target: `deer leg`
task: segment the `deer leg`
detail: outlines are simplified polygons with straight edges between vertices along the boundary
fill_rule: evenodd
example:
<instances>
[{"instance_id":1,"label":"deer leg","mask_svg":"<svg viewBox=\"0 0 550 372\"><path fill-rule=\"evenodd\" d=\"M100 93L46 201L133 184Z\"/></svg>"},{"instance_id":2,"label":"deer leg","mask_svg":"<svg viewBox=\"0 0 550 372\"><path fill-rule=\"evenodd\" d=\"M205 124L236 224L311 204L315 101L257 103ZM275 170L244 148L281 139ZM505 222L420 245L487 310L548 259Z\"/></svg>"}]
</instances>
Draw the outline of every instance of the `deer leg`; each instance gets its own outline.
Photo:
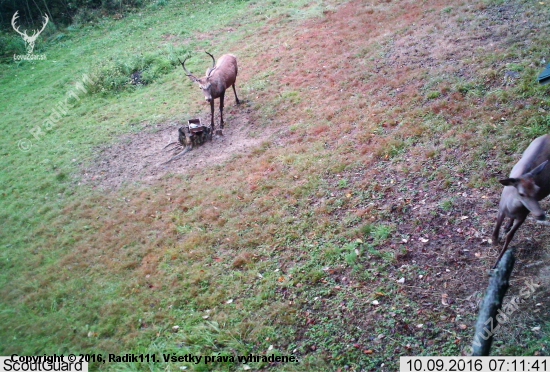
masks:
<instances>
[{"instance_id":1,"label":"deer leg","mask_svg":"<svg viewBox=\"0 0 550 372\"><path fill-rule=\"evenodd\" d=\"M222 130L224 127L223 113L224 103L224 98L225 92L221 94L220 99L220 118L221 116L220 122L220 126Z\"/></svg>"},{"instance_id":2,"label":"deer leg","mask_svg":"<svg viewBox=\"0 0 550 372\"><path fill-rule=\"evenodd\" d=\"M495 228L493 232L492 239L493 246L494 245L498 245L499 238L499 234L501 226L505 217L505 214L499 211Z\"/></svg>"},{"instance_id":3,"label":"deer leg","mask_svg":"<svg viewBox=\"0 0 550 372\"><path fill-rule=\"evenodd\" d=\"M505 243L503 248L500 253L494 266L493 265L493 269L495 269L498 263L506 251L508 247L509 243L510 243L519 227L522 225L525 220L526 216L522 218L520 218L515 220L515 222L513 226L506 236Z\"/></svg>"},{"instance_id":4,"label":"deer leg","mask_svg":"<svg viewBox=\"0 0 550 372\"><path fill-rule=\"evenodd\" d=\"M232 86L235 96L237 105L238 104L240 104L240 102L237 96L235 85L234 83Z\"/></svg>"},{"instance_id":5,"label":"deer leg","mask_svg":"<svg viewBox=\"0 0 550 372\"><path fill-rule=\"evenodd\" d=\"M213 132L214 128L214 100L213 98L210 102L211 110L211 129Z\"/></svg>"},{"instance_id":6,"label":"deer leg","mask_svg":"<svg viewBox=\"0 0 550 372\"><path fill-rule=\"evenodd\" d=\"M509 232L513 225L514 219L511 218L505 226L504 229L504 233L507 234Z\"/></svg>"}]
</instances>

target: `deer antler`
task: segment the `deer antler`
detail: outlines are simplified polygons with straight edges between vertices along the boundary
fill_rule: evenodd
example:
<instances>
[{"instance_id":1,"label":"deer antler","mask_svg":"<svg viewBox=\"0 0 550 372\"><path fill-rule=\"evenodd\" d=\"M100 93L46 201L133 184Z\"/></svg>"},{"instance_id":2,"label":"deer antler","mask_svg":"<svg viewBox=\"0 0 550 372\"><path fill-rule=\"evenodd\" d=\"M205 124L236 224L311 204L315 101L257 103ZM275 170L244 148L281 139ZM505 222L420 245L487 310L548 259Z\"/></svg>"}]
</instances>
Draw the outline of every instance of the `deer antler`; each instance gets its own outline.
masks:
<instances>
[{"instance_id":1,"label":"deer antler","mask_svg":"<svg viewBox=\"0 0 550 372\"><path fill-rule=\"evenodd\" d=\"M19 31L19 27L16 27L16 21L19 17L18 12L17 10L12 18L12 26L16 32L20 34L26 40L34 40L40 35L47 25L49 20L49 19L48 15L43 16L44 22L42 27L39 31L35 30L33 30L33 35L29 36L28 34L27 36L26 29L23 33Z\"/></svg>"},{"instance_id":2,"label":"deer antler","mask_svg":"<svg viewBox=\"0 0 550 372\"><path fill-rule=\"evenodd\" d=\"M197 81L198 79L190 72L186 69L185 64L185 63L189 57L186 57L182 63L178 56L178 60L182 66L187 76L191 78L193 81Z\"/></svg>"},{"instance_id":3,"label":"deer antler","mask_svg":"<svg viewBox=\"0 0 550 372\"><path fill-rule=\"evenodd\" d=\"M16 11L12 18L12 19L11 23L14 30L19 34L25 38L29 36L26 33L26 31L23 33L19 31L19 27L16 27L16 20L19 18L18 11Z\"/></svg>"},{"instance_id":4,"label":"deer antler","mask_svg":"<svg viewBox=\"0 0 550 372\"><path fill-rule=\"evenodd\" d=\"M37 36L42 33L43 29L44 30L48 23L49 19L48 15L47 14L44 16L43 17L45 21L43 25L41 30L37 32L34 29L33 32L33 37Z\"/></svg>"},{"instance_id":5,"label":"deer antler","mask_svg":"<svg viewBox=\"0 0 550 372\"><path fill-rule=\"evenodd\" d=\"M209 70L208 75L209 77L211 73L215 70L216 66L216 62L214 56L208 52L205 51L205 53L209 55L212 59L213 61L213 65L211 69Z\"/></svg>"},{"instance_id":6,"label":"deer antler","mask_svg":"<svg viewBox=\"0 0 550 372\"><path fill-rule=\"evenodd\" d=\"M207 54L212 58L213 62L213 68L215 67L216 63L214 56L208 52L205 51L206 55Z\"/></svg>"}]
</instances>

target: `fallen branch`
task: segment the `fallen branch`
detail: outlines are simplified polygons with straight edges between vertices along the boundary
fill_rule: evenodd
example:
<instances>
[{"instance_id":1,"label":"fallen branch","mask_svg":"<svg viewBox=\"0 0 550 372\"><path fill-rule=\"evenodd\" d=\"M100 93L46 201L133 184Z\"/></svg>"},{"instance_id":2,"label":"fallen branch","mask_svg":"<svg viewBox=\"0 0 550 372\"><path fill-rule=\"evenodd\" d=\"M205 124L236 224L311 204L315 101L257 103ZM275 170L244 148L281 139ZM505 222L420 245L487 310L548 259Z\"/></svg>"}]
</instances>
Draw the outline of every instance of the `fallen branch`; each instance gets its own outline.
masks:
<instances>
[{"instance_id":1,"label":"fallen branch","mask_svg":"<svg viewBox=\"0 0 550 372\"><path fill-rule=\"evenodd\" d=\"M167 161L163 163L159 164L161 165L165 165L169 163L174 160L178 159L184 155L192 149L192 147L187 147L181 152L176 155Z\"/></svg>"},{"instance_id":2,"label":"fallen branch","mask_svg":"<svg viewBox=\"0 0 550 372\"><path fill-rule=\"evenodd\" d=\"M525 265L524 264L524 268L528 268L540 265L544 263L544 261L538 261L533 263Z\"/></svg>"},{"instance_id":3,"label":"fallen branch","mask_svg":"<svg viewBox=\"0 0 550 372\"><path fill-rule=\"evenodd\" d=\"M488 356L492 344L494 333L498 325L497 314L498 310L502 307L503 299L509 287L509 281L513 268L515 260L514 254L516 249L510 249L505 252L502 258L498 263L497 267L493 272L487 292L480 310L473 342L473 356Z\"/></svg>"},{"instance_id":4,"label":"fallen branch","mask_svg":"<svg viewBox=\"0 0 550 372\"><path fill-rule=\"evenodd\" d=\"M546 226L550 226L550 221L543 220L545 221L536 220L536 223L539 224Z\"/></svg>"},{"instance_id":5,"label":"fallen branch","mask_svg":"<svg viewBox=\"0 0 550 372\"><path fill-rule=\"evenodd\" d=\"M179 141L175 141L173 142L172 142L166 145L162 150L164 150L170 146L176 144L176 145L180 144L181 145Z\"/></svg>"}]
</instances>

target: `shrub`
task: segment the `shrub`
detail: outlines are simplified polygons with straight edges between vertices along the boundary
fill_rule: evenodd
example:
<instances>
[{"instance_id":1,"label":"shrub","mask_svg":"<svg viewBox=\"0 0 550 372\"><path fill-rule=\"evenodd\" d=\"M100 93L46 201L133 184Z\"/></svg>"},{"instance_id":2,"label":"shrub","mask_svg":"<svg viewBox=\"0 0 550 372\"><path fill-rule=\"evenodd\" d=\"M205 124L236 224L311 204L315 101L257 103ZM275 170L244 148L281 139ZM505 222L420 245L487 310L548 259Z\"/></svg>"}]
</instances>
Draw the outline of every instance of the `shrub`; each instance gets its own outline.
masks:
<instances>
[{"instance_id":1,"label":"shrub","mask_svg":"<svg viewBox=\"0 0 550 372\"><path fill-rule=\"evenodd\" d=\"M5 63L13 60L13 55L16 54L20 55L22 54L26 54L25 43L20 36L16 34L0 33L0 62Z\"/></svg>"},{"instance_id":2,"label":"shrub","mask_svg":"<svg viewBox=\"0 0 550 372\"><path fill-rule=\"evenodd\" d=\"M91 74L94 77L95 85L89 89L89 93L101 93L106 94L110 92L120 92L127 89L132 89L136 86L132 84L132 75L138 73L140 77L139 84L150 84L171 71L176 65L175 61L163 56L151 54L133 56L128 60L112 60L106 59L101 61L92 69Z\"/></svg>"}]
</instances>

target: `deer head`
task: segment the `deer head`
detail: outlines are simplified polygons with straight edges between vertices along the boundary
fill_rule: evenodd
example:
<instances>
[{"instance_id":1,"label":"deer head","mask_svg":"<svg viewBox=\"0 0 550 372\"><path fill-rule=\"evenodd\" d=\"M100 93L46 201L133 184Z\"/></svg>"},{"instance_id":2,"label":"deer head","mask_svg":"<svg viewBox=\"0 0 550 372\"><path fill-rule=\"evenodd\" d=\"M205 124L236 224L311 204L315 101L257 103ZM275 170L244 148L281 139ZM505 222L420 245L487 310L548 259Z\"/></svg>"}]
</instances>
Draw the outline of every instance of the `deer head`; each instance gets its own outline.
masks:
<instances>
[{"instance_id":1,"label":"deer head","mask_svg":"<svg viewBox=\"0 0 550 372\"><path fill-rule=\"evenodd\" d=\"M185 58L184 62L180 62L186 74L190 79L193 82L198 84L200 89L202 90L205 96L205 100L210 103L214 98L217 98L216 91L213 98L213 95L210 78L212 74L216 69L216 63L215 59L211 53L205 52L207 54L212 58L213 62L213 66L206 71L206 76L202 78L198 78L186 69L185 63L189 57Z\"/></svg>"},{"instance_id":2,"label":"deer head","mask_svg":"<svg viewBox=\"0 0 550 372\"><path fill-rule=\"evenodd\" d=\"M12 18L11 24L13 28L17 33L21 35L26 44L27 54L32 54L33 50L34 50L35 42L37 38L45 28L49 20L47 15L43 16L44 22L42 27L39 31L33 30L33 35L27 35L27 31L21 32L19 30L19 26L16 27L16 21L19 17L18 15L18 11L16 11Z\"/></svg>"},{"instance_id":3,"label":"deer head","mask_svg":"<svg viewBox=\"0 0 550 372\"><path fill-rule=\"evenodd\" d=\"M545 220L545 213L539 205L537 195L541 189L535 182L535 177L543 171L548 163L548 160L547 160L528 173L516 178L509 178L498 181L503 185L515 187L517 190L517 194L512 194L520 203L532 213L533 213L538 220Z\"/></svg>"}]
</instances>

